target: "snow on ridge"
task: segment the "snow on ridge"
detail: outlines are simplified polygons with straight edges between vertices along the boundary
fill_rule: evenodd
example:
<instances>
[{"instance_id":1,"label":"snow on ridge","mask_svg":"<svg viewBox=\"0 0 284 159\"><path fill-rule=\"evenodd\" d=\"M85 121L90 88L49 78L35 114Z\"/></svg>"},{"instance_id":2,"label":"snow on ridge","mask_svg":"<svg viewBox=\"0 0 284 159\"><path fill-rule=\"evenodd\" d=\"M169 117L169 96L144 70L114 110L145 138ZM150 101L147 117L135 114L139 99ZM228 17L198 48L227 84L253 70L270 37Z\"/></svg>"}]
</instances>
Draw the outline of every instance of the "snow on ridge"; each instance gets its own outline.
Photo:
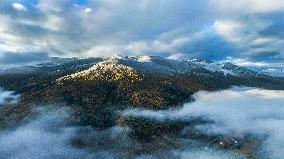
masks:
<instances>
[{"instance_id":1,"label":"snow on ridge","mask_svg":"<svg viewBox=\"0 0 284 159\"><path fill-rule=\"evenodd\" d=\"M233 65L228 67L227 64L229 62L224 62L216 63L208 61L195 59L191 60L186 60L178 59L180 60L169 59L161 57L151 56L126 56L114 55L114 56L103 58L88 69L63 77L61 78L74 78L80 75L95 73L100 67L100 71L109 70L114 70L118 68L130 69L133 70L144 73L153 73L170 74L168 75L175 74L187 74L196 73L195 69L204 69L213 73L218 73L216 72L222 73L226 76L230 75L233 76L237 76L241 74L245 74L244 70L239 66L234 67Z\"/></svg>"},{"instance_id":2,"label":"snow on ridge","mask_svg":"<svg viewBox=\"0 0 284 159\"><path fill-rule=\"evenodd\" d=\"M131 70L135 70L131 67L116 63L118 62L112 61L114 59L110 59L105 61L100 62L85 70L75 73L62 77L57 80L58 81L69 79L80 77L88 75L96 76L101 73L104 73L108 71L112 71L117 70L123 68L121 69Z\"/></svg>"},{"instance_id":3,"label":"snow on ridge","mask_svg":"<svg viewBox=\"0 0 284 159\"><path fill-rule=\"evenodd\" d=\"M117 60L127 59L127 57L120 55L116 55L118 54L111 56L105 59L116 61L114 60Z\"/></svg>"},{"instance_id":4,"label":"snow on ridge","mask_svg":"<svg viewBox=\"0 0 284 159\"><path fill-rule=\"evenodd\" d=\"M149 56L138 56L137 59L138 62L151 62L152 58Z\"/></svg>"},{"instance_id":5,"label":"snow on ridge","mask_svg":"<svg viewBox=\"0 0 284 159\"><path fill-rule=\"evenodd\" d=\"M236 76L236 72L235 74L232 70L225 69L224 67L224 63L213 63L204 61L200 61L195 60L191 61L190 62L194 64L211 72L223 72L225 76L230 75Z\"/></svg>"}]
</instances>

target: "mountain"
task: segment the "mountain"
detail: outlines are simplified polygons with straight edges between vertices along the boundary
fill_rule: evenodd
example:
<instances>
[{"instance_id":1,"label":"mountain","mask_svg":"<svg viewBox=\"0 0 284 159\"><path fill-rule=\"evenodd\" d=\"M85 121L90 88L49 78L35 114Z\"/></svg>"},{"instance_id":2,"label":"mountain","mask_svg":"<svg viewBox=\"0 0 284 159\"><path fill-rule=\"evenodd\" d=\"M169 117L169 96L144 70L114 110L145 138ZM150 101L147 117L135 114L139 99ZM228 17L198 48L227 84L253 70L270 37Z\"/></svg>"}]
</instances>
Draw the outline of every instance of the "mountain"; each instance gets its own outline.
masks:
<instances>
[{"instance_id":1,"label":"mountain","mask_svg":"<svg viewBox=\"0 0 284 159\"><path fill-rule=\"evenodd\" d=\"M130 136L146 142L150 142L155 140L164 141L164 136L168 134L173 135L181 131L189 125L192 126L192 134L188 134L189 138L200 140L211 144L226 143L224 148L233 148L237 146L230 142L232 138L223 138L219 136L207 136L198 132L194 129L194 125L200 123L209 122L202 119L193 119L193 121L167 121L159 122L148 119L133 117L124 117L119 112L128 109L135 109L139 108L156 110L171 109L177 108L188 102L195 100L191 95L201 90L212 91L225 89L235 86L242 86L255 87L269 89L280 89L284 90L284 78L270 76L246 67L241 67L228 62L220 63L215 63L210 61L194 59L192 60L176 60L153 56L137 56L133 57L113 56L105 58L100 57L82 58L52 58L48 61L37 65L17 67L7 69L0 72L0 86L6 90L13 90L12 94L17 97L18 102L14 103L5 104L0 107L0 128L9 128L14 127L26 121L26 119L34 114L34 109L42 106L63 107L67 107L71 110L70 125L89 126L96 128L104 129L116 126L126 126L130 128ZM251 147L248 151L254 151L254 142ZM247 146L246 142L242 142ZM243 149L249 149L245 147Z\"/></svg>"},{"instance_id":2,"label":"mountain","mask_svg":"<svg viewBox=\"0 0 284 159\"><path fill-rule=\"evenodd\" d=\"M249 67L249 69L254 70L254 71L262 73L270 76L279 77L284 77L284 68L283 64L280 64L280 66L265 66L253 67Z\"/></svg>"},{"instance_id":3,"label":"mountain","mask_svg":"<svg viewBox=\"0 0 284 159\"><path fill-rule=\"evenodd\" d=\"M52 58L48 61L37 65L12 68L4 70L0 73L0 87L9 90L13 90L17 94L21 94L18 105L23 105L28 108L23 112L23 106L19 109L25 114L20 117L25 117L32 105L61 103L70 107L74 110L77 122L81 124L107 127L115 124L117 119L112 112L129 107L135 108L165 109L179 106L186 102L194 100L191 95L200 90L205 90L210 91L230 88L233 86L243 86L256 87L268 89L284 89L284 79L279 77L274 77L243 67L238 66L228 62L220 63L196 59L192 60L176 60L153 56L137 56L133 57L114 56L105 58L100 57L82 58ZM103 114L103 117L97 118L98 114ZM9 107L9 112L14 110ZM16 104L14 107L18 108Z\"/></svg>"},{"instance_id":4,"label":"mountain","mask_svg":"<svg viewBox=\"0 0 284 159\"><path fill-rule=\"evenodd\" d=\"M284 87L282 84L283 80L282 78L273 77L255 70L238 66L228 62L220 63L215 63L208 61L193 59L195 60L176 60L153 56L138 56L134 57L112 56L113 57L103 58L99 57L95 58L52 58L48 61L34 66L28 66L16 67L0 71L0 86L10 90L14 90L19 93L25 93L31 89L40 90L45 87L54 86L58 86L63 83L75 81L80 82L86 81L115 82L129 82L130 78L132 78L132 83L142 83L152 79L154 83L160 80L165 83L172 81L172 86L176 88L179 87L183 89L188 88L188 92L194 92L200 90L213 90L227 88L234 85L241 85L271 89L283 89Z\"/></svg>"},{"instance_id":5,"label":"mountain","mask_svg":"<svg viewBox=\"0 0 284 159\"><path fill-rule=\"evenodd\" d=\"M99 119L95 117L99 112L105 111L107 112L127 107L133 107L157 109L165 109L179 106L188 101L194 100L191 95L200 90L207 90L209 91L229 88L233 86L243 86L256 87L268 89L284 89L284 79L263 74L247 68L238 66L228 62L220 63L215 63L210 61L198 60L176 60L153 56L137 56L133 57L114 56L105 58L100 57L90 58L52 58L48 61L37 65L6 69L0 73L0 86L8 90L12 90L17 93L21 94L20 103L28 106L38 104L46 104L61 103L70 106L74 110L79 123L104 126L114 125L115 120L106 120L109 122L101 122L106 119Z\"/></svg>"},{"instance_id":6,"label":"mountain","mask_svg":"<svg viewBox=\"0 0 284 159\"><path fill-rule=\"evenodd\" d=\"M36 85L40 80L56 81L61 78L70 77L79 74L83 75L86 72L93 72L100 71L95 68L98 67L109 70L123 67L134 70L136 72L142 75L151 76L167 76L176 77L187 76L203 78L216 77L221 77L228 81L232 79L239 80L242 85L255 86L267 88L276 87L272 89L277 89L276 84L278 81L282 81L282 78L272 77L254 69L238 66L228 62L220 63L215 63L208 61L193 59L195 60L176 60L153 56L138 56L134 57L112 56L113 57L103 58L99 57L95 58L52 58L48 61L34 66L26 66L10 68L0 72L0 85L9 89L15 90L20 92L28 86ZM11 80L14 78L22 78L21 82L18 80ZM265 82L261 82L261 80L266 80L271 81L266 84ZM259 85L249 80L251 79L255 80ZM282 89L281 85L278 89ZM239 82L234 84L239 85ZM205 82L201 80L200 83ZM46 83L45 81L40 83ZM273 82L277 82L274 85ZM113 68L108 68L110 66Z\"/></svg>"}]
</instances>

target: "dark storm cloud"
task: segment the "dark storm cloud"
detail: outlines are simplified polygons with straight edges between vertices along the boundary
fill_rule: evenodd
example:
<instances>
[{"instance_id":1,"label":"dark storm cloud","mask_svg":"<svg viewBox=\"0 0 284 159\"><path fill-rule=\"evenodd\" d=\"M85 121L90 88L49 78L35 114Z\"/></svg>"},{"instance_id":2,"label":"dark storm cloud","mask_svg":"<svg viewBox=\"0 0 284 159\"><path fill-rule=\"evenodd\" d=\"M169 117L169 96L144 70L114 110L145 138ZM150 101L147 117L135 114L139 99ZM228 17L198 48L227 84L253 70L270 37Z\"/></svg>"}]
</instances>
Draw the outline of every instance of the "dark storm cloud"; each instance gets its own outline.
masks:
<instances>
[{"instance_id":1,"label":"dark storm cloud","mask_svg":"<svg viewBox=\"0 0 284 159\"><path fill-rule=\"evenodd\" d=\"M237 49L230 43L221 38L216 35L208 35L202 39L198 41L193 42L193 44L188 45L181 49L185 49L188 47L189 50L192 50L188 52L195 52L194 56L197 57L201 57L206 59L210 59L221 60L229 56L234 56L236 55L236 51Z\"/></svg>"},{"instance_id":2,"label":"dark storm cloud","mask_svg":"<svg viewBox=\"0 0 284 159\"><path fill-rule=\"evenodd\" d=\"M269 27L264 28L258 32L261 33L259 34L266 36L274 36L279 37L281 35L283 36L284 31L283 26L284 28L284 24L283 17L284 11L279 12L265 14L262 14L258 15L260 18L266 21L267 21Z\"/></svg>"},{"instance_id":3,"label":"dark storm cloud","mask_svg":"<svg viewBox=\"0 0 284 159\"><path fill-rule=\"evenodd\" d=\"M47 60L49 57L47 53L18 53L6 52L4 53L0 53L0 64L21 64L28 63L39 62Z\"/></svg>"},{"instance_id":4,"label":"dark storm cloud","mask_svg":"<svg viewBox=\"0 0 284 159\"><path fill-rule=\"evenodd\" d=\"M255 50L257 51L248 53L248 57L249 56L255 60L263 61L268 60L275 60L279 59L280 55L280 53L276 51L270 50Z\"/></svg>"}]
</instances>

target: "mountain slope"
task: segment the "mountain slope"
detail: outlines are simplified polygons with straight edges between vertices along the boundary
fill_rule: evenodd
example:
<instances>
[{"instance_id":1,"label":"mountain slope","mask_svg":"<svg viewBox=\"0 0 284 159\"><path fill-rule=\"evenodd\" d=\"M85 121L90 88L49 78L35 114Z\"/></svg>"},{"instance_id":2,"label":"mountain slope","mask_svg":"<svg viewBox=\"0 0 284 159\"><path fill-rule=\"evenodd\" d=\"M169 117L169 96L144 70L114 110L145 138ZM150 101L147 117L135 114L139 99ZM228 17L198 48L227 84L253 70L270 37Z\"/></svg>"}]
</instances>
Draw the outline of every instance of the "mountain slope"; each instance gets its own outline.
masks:
<instances>
[{"instance_id":1,"label":"mountain slope","mask_svg":"<svg viewBox=\"0 0 284 159\"><path fill-rule=\"evenodd\" d=\"M142 56L132 57L112 56L114 57L102 58L53 58L48 62L40 64L36 66L14 68L3 71L0 75L0 86L8 90L13 90L17 93L21 93L20 103L24 105L28 105L40 103L45 104L62 103L72 107L77 113L78 120L82 123L89 124L98 124L98 118L94 118L100 111L110 111L107 109L118 109L128 107L138 107L158 109L165 109L171 107L176 107L186 102L193 100L191 95L200 90L216 90L225 89L233 86L240 85L270 89L284 89L284 79L273 77L253 71L247 68L234 65L230 63L214 63L209 61L195 60L175 60L152 56Z\"/></svg>"},{"instance_id":2,"label":"mountain slope","mask_svg":"<svg viewBox=\"0 0 284 159\"><path fill-rule=\"evenodd\" d=\"M113 56L108 58L62 58L51 58L49 62L42 63L36 66L13 68L5 70L0 73L0 86L1 86L10 90L14 90L19 93L25 93L31 91L42 91L43 88L53 87L69 81L69 82L77 78L77 82L96 79L96 82L105 82L106 78L110 83L120 83L123 81L127 86L127 82L131 81L136 84L147 82L155 84L153 88L162 84L156 83L160 80L161 83L171 83L172 87L183 89L189 92L194 92L200 90L213 90L227 88L233 85L242 85L272 89L284 89L283 78L272 77L249 69L244 67L237 66L227 62L225 63L214 63L209 61L195 60L178 60L166 59L161 57L149 56L126 57L118 56ZM145 83L142 87L147 87Z\"/></svg>"},{"instance_id":3,"label":"mountain slope","mask_svg":"<svg viewBox=\"0 0 284 159\"><path fill-rule=\"evenodd\" d=\"M147 142L156 143L155 140L164 141L164 136L175 136L185 129L185 127L192 129L188 135L190 139L201 141L208 145L208 144L227 149L239 150L244 149L251 154L254 154L255 140L249 141L242 141L243 145L236 145L231 142L232 137L216 136L209 136L205 134L201 134L194 129L196 124L210 122L203 119L195 119L192 121L156 121L139 117L126 117L121 115L120 112L126 109L138 108L156 110L177 108L187 102L195 100L192 96L193 93L202 90L214 91L242 85L270 89L280 89L284 90L284 79L270 76L242 67L229 63L214 63L209 61L195 60L173 60L160 57L146 56L128 57L115 56L107 58L53 58L49 61L35 66L22 67L5 70L0 73L0 86L8 90L14 90L16 94L21 93L18 103L7 104L0 107L0 128L13 127L25 121L29 117L33 115L34 108L47 105L53 107L69 107L72 113L68 121L72 125L84 125L93 127L97 129L105 129L114 126L130 127L130 137ZM253 144L248 148L246 145ZM79 146L82 141L78 141ZM222 146L218 143L224 143Z\"/></svg>"}]
</instances>

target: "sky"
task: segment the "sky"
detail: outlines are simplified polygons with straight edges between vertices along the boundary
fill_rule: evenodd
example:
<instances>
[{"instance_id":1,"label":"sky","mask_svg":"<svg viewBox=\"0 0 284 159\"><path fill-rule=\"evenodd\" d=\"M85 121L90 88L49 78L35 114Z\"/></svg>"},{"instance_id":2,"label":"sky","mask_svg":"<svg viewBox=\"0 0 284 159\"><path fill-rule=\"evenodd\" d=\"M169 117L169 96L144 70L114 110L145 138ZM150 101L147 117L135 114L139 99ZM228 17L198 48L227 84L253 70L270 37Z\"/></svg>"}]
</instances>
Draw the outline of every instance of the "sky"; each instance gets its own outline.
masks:
<instances>
[{"instance_id":1,"label":"sky","mask_svg":"<svg viewBox=\"0 0 284 159\"><path fill-rule=\"evenodd\" d=\"M44 0L0 0L0 63L11 64L15 63L41 61L53 56L66 57L79 57L110 56L117 54L128 56L147 55L180 58L200 58L214 60L234 59L244 62L258 62L263 61L267 62L284 61L284 0L167 0Z\"/></svg>"}]
</instances>

